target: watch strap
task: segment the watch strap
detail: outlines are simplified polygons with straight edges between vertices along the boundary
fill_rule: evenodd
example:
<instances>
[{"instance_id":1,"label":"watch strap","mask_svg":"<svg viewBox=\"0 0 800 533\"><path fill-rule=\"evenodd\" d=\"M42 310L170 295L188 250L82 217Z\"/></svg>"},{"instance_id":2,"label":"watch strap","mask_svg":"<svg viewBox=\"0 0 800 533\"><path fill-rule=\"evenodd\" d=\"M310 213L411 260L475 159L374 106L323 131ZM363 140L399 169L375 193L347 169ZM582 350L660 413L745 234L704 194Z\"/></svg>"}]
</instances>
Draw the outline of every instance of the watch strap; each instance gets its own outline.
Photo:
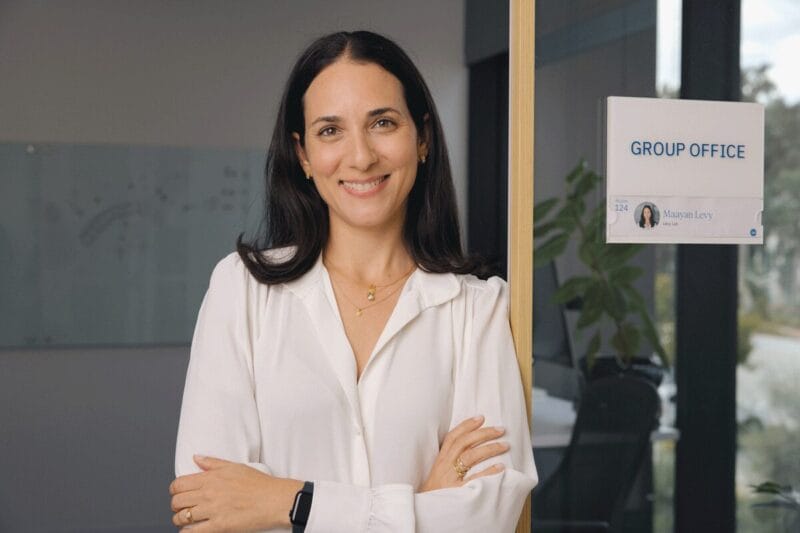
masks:
<instances>
[{"instance_id":1,"label":"watch strap","mask_svg":"<svg viewBox=\"0 0 800 533\"><path fill-rule=\"evenodd\" d=\"M292 525L292 533L303 533L305 529L310 513L313 496L313 482L306 481L302 488L295 496L294 503L289 515L290 521Z\"/></svg>"}]
</instances>

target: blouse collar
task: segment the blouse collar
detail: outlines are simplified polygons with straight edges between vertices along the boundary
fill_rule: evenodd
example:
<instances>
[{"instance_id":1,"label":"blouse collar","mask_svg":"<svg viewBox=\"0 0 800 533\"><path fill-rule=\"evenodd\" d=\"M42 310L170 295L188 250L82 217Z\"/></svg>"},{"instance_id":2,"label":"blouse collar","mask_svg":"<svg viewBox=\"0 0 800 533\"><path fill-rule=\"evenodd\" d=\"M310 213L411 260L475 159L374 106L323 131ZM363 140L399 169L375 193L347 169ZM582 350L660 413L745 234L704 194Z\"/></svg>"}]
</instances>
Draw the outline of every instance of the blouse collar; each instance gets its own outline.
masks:
<instances>
[{"instance_id":1,"label":"blouse collar","mask_svg":"<svg viewBox=\"0 0 800 533\"><path fill-rule=\"evenodd\" d=\"M299 278L283 285L297 296L309 315L311 327L315 328L319 337L326 340L322 351L311 355L316 362L311 368L324 383L328 383L337 394L341 391L341 399L349 404L356 423L360 423L356 414L360 412L355 358L344 330L329 277L320 256L310 270ZM373 359L380 356L383 349L393 338L426 309L450 301L459 294L461 284L455 274L431 274L417 268L411 275L374 347L364 372L368 372Z\"/></svg>"},{"instance_id":2,"label":"blouse collar","mask_svg":"<svg viewBox=\"0 0 800 533\"><path fill-rule=\"evenodd\" d=\"M403 292L417 292L417 298L423 309L440 305L455 298L460 293L460 284L455 274L451 273L440 274L427 272L418 267L411 275ZM301 299L305 299L313 289L325 292L325 280L327 273L320 254L312 268L301 277L284 284L287 288Z\"/></svg>"}]
</instances>

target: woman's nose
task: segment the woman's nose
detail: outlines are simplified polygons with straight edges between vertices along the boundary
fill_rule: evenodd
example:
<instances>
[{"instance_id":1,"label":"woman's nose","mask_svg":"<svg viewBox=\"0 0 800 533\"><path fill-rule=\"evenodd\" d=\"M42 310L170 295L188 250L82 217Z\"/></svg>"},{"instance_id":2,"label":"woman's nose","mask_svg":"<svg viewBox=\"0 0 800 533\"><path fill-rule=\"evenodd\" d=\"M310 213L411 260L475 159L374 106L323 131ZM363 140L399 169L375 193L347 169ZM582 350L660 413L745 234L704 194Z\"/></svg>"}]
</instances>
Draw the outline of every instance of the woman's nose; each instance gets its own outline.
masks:
<instances>
[{"instance_id":1,"label":"woman's nose","mask_svg":"<svg viewBox=\"0 0 800 533\"><path fill-rule=\"evenodd\" d=\"M378 159L377 155L366 132L358 132L352 137L351 154L351 166L361 171L365 171L371 167Z\"/></svg>"}]
</instances>

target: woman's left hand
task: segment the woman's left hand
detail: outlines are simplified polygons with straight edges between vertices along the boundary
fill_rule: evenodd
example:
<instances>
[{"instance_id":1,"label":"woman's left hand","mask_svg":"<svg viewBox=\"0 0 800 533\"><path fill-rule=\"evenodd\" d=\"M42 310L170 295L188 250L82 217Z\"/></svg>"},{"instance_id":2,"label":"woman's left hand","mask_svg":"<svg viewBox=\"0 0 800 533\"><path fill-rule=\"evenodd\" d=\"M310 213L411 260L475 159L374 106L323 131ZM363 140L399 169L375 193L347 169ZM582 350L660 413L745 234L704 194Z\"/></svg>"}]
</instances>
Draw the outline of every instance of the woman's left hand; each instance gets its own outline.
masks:
<instances>
[{"instance_id":1,"label":"woman's left hand","mask_svg":"<svg viewBox=\"0 0 800 533\"><path fill-rule=\"evenodd\" d=\"M465 478L456 472L456 464L460 463L470 471L473 466L487 459L501 455L510 449L507 443L496 442L485 444L483 443L498 438L504 434L504 429L497 427L481 427L484 421L483 415L462 421L445 436L438 454L427 478L420 488L420 492L426 492L446 488L459 487L476 478L492 475L502 472L504 468L503 463L498 463Z\"/></svg>"},{"instance_id":2,"label":"woman's left hand","mask_svg":"<svg viewBox=\"0 0 800 533\"><path fill-rule=\"evenodd\" d=\"M173 523L180 528L190 525L193 533L225 531L249 531L279 527L291 527L288 517L296 494L303 487L303 482L290 479L279 478L265 474L244 464L209 457L195 456L195 462L204 472L178 477L170 484L170 492L172 496L171 507L174 512Z\"/></svg>"}]
</instances>

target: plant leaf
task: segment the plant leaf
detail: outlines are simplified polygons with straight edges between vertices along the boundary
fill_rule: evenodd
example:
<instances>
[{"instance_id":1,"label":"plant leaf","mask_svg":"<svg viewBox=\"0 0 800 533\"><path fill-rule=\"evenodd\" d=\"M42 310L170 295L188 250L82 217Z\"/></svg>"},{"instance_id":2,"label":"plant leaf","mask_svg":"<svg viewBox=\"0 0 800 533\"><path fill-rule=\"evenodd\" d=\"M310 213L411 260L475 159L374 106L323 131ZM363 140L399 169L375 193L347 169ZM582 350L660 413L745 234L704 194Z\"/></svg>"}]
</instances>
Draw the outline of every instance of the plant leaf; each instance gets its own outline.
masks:
<instances>
[{"instance_id":1,"label":"plant leaf","mask_svg":"<svg viewBox=\"0 0 800 533\"><path fill-rule=\"evenodd\" d=\"M604 252L600 258L599 265L602 269L609 271L620 267L626 263L642 249L642 245L632 244L611 244L605 246Z\"/></svg>"},{"instance_id":2,"label":"plant leaf","mask_svg":"<svg viewBox=\"0 0 800 533\"><path fill-rule=\"evenodd\" d=\"M606 228L606 205L604 201L597 205L589 215L587 226L589 228L595 228L595 233L600 236L602 236Z\"/></svg>"},{"instance_id":3,"label":"plant leaf","mask_svg":"<svg viewBox=\"0 0 800 533\"><path fill-rule=\"evenodd\" d=\"M750 485L754 493L780 494L791 491L791 486L783 486L777 483L771 481L767 481L756 485Z\"/></svg>"},{"instance_id":4,"label":"plant leaf","mask_svg":"<svg viewBox=\"0 0 800 533\"><path fill-rule=\"evenodd\" d=\"M620 285L620 287L623 291L627 297L629 301L632 308L636 310L647 312L646 306L642 297L636 289L630 285Z\"/></svg>"},{"instance_id":5,"label":"plant leaf","mask_svg":"<svg viewBox=\"0 0 800 533\"><path fill-rule=\"evenodd\" d=\"M622 323L610 340L612 346L617 349L623 361L628 364L637 353L640 340L640 334L635 325L627 322Z\"/></svg>"},{"instance_id":6,"label":"plant leaf","mask_svg":"<svg viewBox=\"0 0 800 533\"><path fill-rule=\"evenodd\" d=\"M628 265L624 265L610 272L609 278L611 283L622 285L628 285L640 277L643 273L643 269L639 267Z\"/></svg>"},{"instance_id":7,"label":"plant leaf","mask_svg":"<svg viewBox=\"0 0 800 533\"><path fill-rule=\"evenodd\" d=\"M605 212L604 201L599 206L595 206L589 214L584 224L585 232L584 240L596 241L601 244L604 244L603 239L603 235L605 228L604 222Z\"/></svg>"},{"instance_id":8,"label":"plant leaf","mask_svg":"<svg viewBox=\"0 0 800 533\"><path fill-rule=\"evenodd\" d=\"M563 206L553 218L552 222L559 228L570 234L575 230L578 219L575 214L576 213L575 206L568 203Z\"/></svg>"},{"instance_id":9,"label":"plant leaf","mask_svg":"<svg viewBox=\"0 0 800 533\"><path fill-rule=\"evenodd\" d=\"M603 307L609 315L618 321L623 320L628 311L627 308L625 299L623 294L617 287L606 284L603 284L603 297L602 301Z\"/></svg>"},{"instance_id":10,"label":"plant leaf","mask_svg":"<svg viewBox=\"0 0 800 533\"><path fill-rule=\"evenodd\" d=\"M534 239L542 238L549 234L554 230L559 228L555 220L552 220L534 227Z\"/></svg>"},{"instance_id":11,"label":"plant leaf","mask_svg":"<svg viewBox=\"0 0 800 533\"><path fill-rule=\"evenodd\" d=\"M585 276L578 276L568 279L562 286L558 288L553 296L553 301L556 303L563 304L568 302L579 296L583 295L595 280L593 278Z\"/></svg>"},{"instance_id":12,"label":"plant leaf","mask_svg":"<svg viewBox=\"0 0 800 533\"><path fill-rule=\"evenodd\" d=\"M601 179L598 175L591 171L585 171L582 175L576 182L572 191L569 195L572 198L583 198L588 193L594 189Z\"/></svg>"},{"instance_id":13,"label":"plant leaf","mask_svg":"<svg viewBox=\"0 0 800 533\"><path fill-rule=\"evenodd\" d=\"M577 323L577 329L583 329L597 322L602 315L602 309L599 305L593 306L587 306L585 302L584 302L579 319Z\"/></svg>"},{"instance_id":14,"label":"plant leaf","mask_svg":"<svg viewBox=\"0 0 800 533\"><path fill-rule=\"evenodd\" d=\"M590 222L584 226L585 230L583 240L592 242L603 245L602 233L605 228ZM599 250L602 251L602 248Z\"/></svg>"},{"instance_id":15,"label":"plant leaf","mask_svg":"<svg viewBox=\"0 0 800 533\"><path fill-rule=\"evenodd\" d=\"M581 261L592 269L594 269L600 255L604 247L602 241L591 239L593 240L583 239L579 248L579 257Z\"/></svg>"},{"instance_id":16,"label":"plant leaf","mask_svg":"<svg viewBox=\"0 0 800 533\"><path fill-rule=\"evenodd\" d=\"M587 288L580 316L577 323L577 328L582 329L596 323L601 317L603 312L602 299L602 288L598 283Z\"/></svg>"},{"instance_id":17,"label":"plant leaf","mask_svg":"<svg viewBox=\"0 0 800 533\"><path fill-rule=\"evenodd\" d=\"M576 167L575 166L571 172L566 176L566 182L571 183L581 175L585 170L587 166L585 160L581 160Z\"/></svg>"},{"instance_id":18,"label":"plant leaf","mask_svg":"<svg viewBox=\"0 0 800 533\"><path fill-rule=\"evenodd\" d=\"M539 203L534 206L534 225L539 224L543 220L544 220L554 207L558 204L559 200L558 198L550 198Z\"/></svg>"},{"instance_id":19,"label":"plant leaf","mask_svg":"<svg viewBox=\"0 0 800 533\"><path fill-rule=\"evenodd\" d=\"M562 253L568 242L570 236L566 233L561 233L551 238L534 251L534 266L538 267L546 264Z\"/></svg>"}]
</instances>

